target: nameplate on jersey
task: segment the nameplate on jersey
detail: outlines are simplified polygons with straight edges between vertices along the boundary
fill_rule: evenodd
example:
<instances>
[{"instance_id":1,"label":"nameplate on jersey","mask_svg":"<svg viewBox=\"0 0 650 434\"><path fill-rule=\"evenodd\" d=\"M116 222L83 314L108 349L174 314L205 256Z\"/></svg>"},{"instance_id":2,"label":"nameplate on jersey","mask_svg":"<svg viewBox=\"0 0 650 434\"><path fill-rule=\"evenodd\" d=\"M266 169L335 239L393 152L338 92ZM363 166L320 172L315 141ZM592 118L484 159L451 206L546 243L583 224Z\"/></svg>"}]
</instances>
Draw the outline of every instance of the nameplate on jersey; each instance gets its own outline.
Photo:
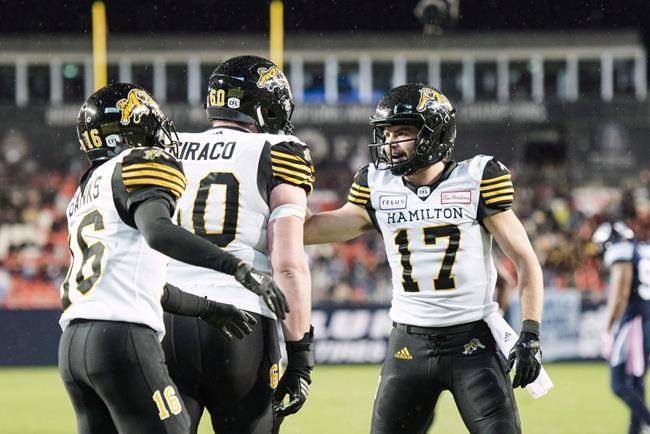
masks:
<instances>
[{"instance_id":1,"label":"nameplate on jersey","mask_svg":"<svg viewBox=\"0 0 650 434\"><path fill-rule=\"evenodd\" d=\"M407 205L407 195L386 195L384 196L380 196L379 201L379 210L389 210L406 209Z\"/></svg>"},{"instance_id":2,"label":"nameplate on jersey","mask_svg":"<svg viewBox=\"0 0 650 434\"><path fill-rule=\"evenodd\" d=\"M197 160L195 161L207 160L230 159L233 155L236 148L236 142L215 142L209 143L187 142L181 142L173 149L172 153L180 160Z\"/></svg>"},{"instance_id":3,"label":"nameplate on jersey","mask_svg":"<svg viewBox=\"0 0 650 434\"><path fill-rule=\"evenodd\" d=\"M81 187L77 190L67 206L66 213L69 219L78 210L91 202L95 201L99 197L100 191L100 185L102 177L98 175L95 179L88 182L83 189Z\"/></svg>"},{"instance_id":4,"label":"nameplate on jersey","mask_svg":"<svg viewBox=\"0 0 650 434\"><path fill-rule=\"evenodd\" d=\"M467 190L463 191L453 191L441 192L441 204L471 204L471 191Z\"/></svg>"}]
</instances>

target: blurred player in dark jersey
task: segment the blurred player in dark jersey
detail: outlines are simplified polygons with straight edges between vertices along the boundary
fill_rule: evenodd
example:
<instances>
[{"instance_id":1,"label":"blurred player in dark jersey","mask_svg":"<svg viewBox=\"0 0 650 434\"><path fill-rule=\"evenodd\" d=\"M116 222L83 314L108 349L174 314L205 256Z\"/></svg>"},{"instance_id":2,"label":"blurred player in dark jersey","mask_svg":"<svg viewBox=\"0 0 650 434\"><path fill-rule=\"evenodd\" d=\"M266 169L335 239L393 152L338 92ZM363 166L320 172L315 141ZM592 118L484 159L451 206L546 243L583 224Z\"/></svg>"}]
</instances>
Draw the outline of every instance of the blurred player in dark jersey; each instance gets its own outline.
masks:
<instances>
[{"instance_id":1,"label":"blurred player in dark jersey","mask_svg":"<svg viewBox=\"0 0 650 434\"><path fill-rule=\"evenodd\" d=\"M621 221L612 224L604 223L594 232L593 241L599 246L604 254L603 261L610 273L610 290L607 307L607 318L603 351L610 364L611 382L612 391L630 408L631 416L628 434L650 434L650 412L645 403L645 394L644 379L650 354L650 244L646 241L637 240L632 230Z\"/></svg>"}]
</instances>

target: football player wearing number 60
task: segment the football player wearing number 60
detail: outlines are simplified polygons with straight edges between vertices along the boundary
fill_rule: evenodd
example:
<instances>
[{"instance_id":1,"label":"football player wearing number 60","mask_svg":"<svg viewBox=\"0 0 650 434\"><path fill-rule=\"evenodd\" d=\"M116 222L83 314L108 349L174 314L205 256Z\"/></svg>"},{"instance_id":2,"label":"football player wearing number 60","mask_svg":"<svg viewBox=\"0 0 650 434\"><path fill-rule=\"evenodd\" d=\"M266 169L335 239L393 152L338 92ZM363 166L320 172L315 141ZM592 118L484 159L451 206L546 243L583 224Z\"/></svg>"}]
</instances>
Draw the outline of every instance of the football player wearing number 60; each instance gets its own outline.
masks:
<instances>
[{"instance_id":1,"label":"football player wearing number 60","mask_svg":"<svg viewBox=\"0 0 650 434\"><path fill-rule=\"evenodd\" d=\"M252 292L264 294L280 316L286 308L286 300L271 279L254 270L244 261L172 223L171 219L178 199L186 186L182 165L164 149L175 142L175 130L152 97L143 89L126 83L116 83L102 88L90 96L81 107L77 120L77 129L82 151L91 162L66 210L72 259L68 274L61 287L63 311L60 321L63 331L59 347L59 365L60 373L75 410L79 434L156 433L187 434L190 428L188 415L165 366L160 340L164 334L163 310L200 318L226 336L251 334L256 319L232 306L185 293L166 284L166 267L169 257L232 275Z\"/></svg>"},{"instance_id":2,"label":"football player wearing number 60","mask_svg":"<svg viewBox=\"0 0 650 434\"><path fill-rule=\"evenodd\" d=\"M425 430L441 391L450 390L468 430L478 434L513 434L522 432L505 359L495 347L495 341L485 321L499 307L493 301L496 272L491 255L493 238L516 265L521 291L523 326L520 338L509 356L510 366L516 361L515 387L524 386L535 380L540 370L539 332L543 290L541 269L522 225L510 208L514 191L509 170L494 158L482 155L460 162L449 160L456 136L455 111L446 97L437 90L422 84L407 84L391 90L379 103L371 122L375 135L369 150L374 163L363 168L356 174L345 205L339 209L310 216L305 224L305 244L314 244L349 240L374 227L382 234L393 277L393 297L390 315L394 323L374 405L371 431L376 434L421 433Z\"/></svg>"},{"instance_id":3,"label":"football player wearing number 60","mask_svg":"<svg viewBox=\"0 0 650 434\"><path fill-rule=\"evenodd\" d=\"M303 228L307 196L313 188L314 172L309 150L292 132L290 120L294 106L289 83L280 69L270 61L257 56L240 56L229 59L216 68L209 79L206 112L211 128L201 133L180 133L175 153L185 168L187 187L179 202L176 218L178 224L267 273L271 273L287 297L291 310L283 324L288 360L287 368L280 380L278 366L281 356L276 328L276 316L258 297L246 290L230 276L172 261L168 268L168 280L188 292L233 305L251 314L257 321L251 336L241 341L227 341L199 321L174 315L165 315L168 333L163 343L170 374L178 386L191 418L193 434L197 429L204 408L209 412L214 430L220 434L270 434L279 423L282 417L296 412L306 400L313 363L313 334L310 327L311 295L310 275L303 248ZM210 283L219 281L218 289Z\"/></svg>"}]
</instances>

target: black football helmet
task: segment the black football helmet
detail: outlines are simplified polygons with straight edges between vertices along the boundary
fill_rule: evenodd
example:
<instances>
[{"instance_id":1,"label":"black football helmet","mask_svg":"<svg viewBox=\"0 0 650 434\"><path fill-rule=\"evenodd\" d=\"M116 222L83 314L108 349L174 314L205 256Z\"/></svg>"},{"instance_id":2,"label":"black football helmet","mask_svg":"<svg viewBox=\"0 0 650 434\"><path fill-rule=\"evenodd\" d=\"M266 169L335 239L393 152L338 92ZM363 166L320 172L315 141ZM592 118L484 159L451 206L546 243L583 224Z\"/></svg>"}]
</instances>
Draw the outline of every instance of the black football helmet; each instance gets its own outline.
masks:
<instances>
[{"instance_id":1,"label":"black football helmet","mask_svg":"<svg viewBox=\"0 0 650 434\"><path fill-rule=\"evenodd\" d=\"M205 107L209 121L216 120L228 120L255 124L261 132L276 134L293 134L293 126L290 121L294 108L294 104L289 83L282 71L271 61L258 56L246 55L228 59L214 70L208 81L208 94Z\"/></svg>"},{"instance_id":2,"label":"black football helmet","mask_svg":"<svg viewBox=\"0 0 650 434\"><path fill-rule=\"evenodd\" d=\"M77 131L81 150L91 162L100 162L114 157L129 147L170 147L178 140L176 131L172 123L163 113L154 99L143 88L127 83L112 83L98 90L86 99L78 113L77 122Z\"/></svg>"},{"instance_id":3,"label":"black football helmet","mask_svg":"<svg viewBox=\"0 0 650 434\"><path fill-rule=\"evenodd\" d=\"M372 160L378 170L390 169L393 174L397 176L407 175L424 166L431 165L448 157L453 149L456 135L456 112L447 98L438 90L422 83L402 85L390 90L378 103L375 114L370 118L370 123L373 128L373 140L369 147ZM391 153L387 146L383 132L384 128L390 125L413 125L419 128L413 151L406 160L393 163Z\"/></svg>"}]
</instances>

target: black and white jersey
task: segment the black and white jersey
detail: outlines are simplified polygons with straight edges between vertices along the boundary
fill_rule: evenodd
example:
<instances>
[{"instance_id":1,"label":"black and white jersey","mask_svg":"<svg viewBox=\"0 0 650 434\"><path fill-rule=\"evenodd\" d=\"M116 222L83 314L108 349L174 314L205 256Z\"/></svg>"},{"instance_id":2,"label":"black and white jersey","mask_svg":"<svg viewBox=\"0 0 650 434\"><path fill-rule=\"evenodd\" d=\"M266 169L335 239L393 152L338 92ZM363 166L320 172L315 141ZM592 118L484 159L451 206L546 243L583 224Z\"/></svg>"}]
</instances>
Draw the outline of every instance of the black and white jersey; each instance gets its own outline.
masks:
<instances>
[{"instance_id":1,"label":"black and white jersey","mask_svg":"<svg viewBox=\"0 0 650 434\"><path fill-rule=\"evenodd\" d=\"M177 158L182 161L187 179L187 188L178 203L175 219L178 224L215 244L250 264L257 269L267 273L271 272L267 246L267 224L270 213L269 196L272 189L279 184L285 183L303 188L309 194L313 188L314 171L308 147L294 136L252 133L236 127L219 127L200 133L180 133L180 144L175 151ZM260 297L242 287L232 276L208 269L196 267L172 259L168 268L168 281L185 291L270 317L276 318Z\"/></svg>"},{"instance_id":2,"label":"black and white jersey","mask_svg":"<svg viewBox=\"0 0 650 434\"><path fill-rule=\"evenodd\" d=\"M373 222L383 237L387 256L392 272L393 296L390 314L393 321L406 324L431 327L455 325L482 319L497 309L497 304L493 302L493 293L497 276L492 257L492 235L480 224L487 216L509 209L512 202L514 190L509 171L504 165L490 156L479 155L463 162L447 162L442 176L431 185L413 186L403 178L392 175L388 170L377 171L372 164L358 171L349 192L348 201L367 210Z\"/></svg>"},{"instance_id":3,"label":"black and white jersey","mask_svg":"<svg viewBox=\"0 0 650 434\"><path fill-rule=\"evenodd\" d=\"M159 197L167 201L172 210L185 187L185 179L181 165L173 156L161 149L151 148L131 148L85 174L67 208L69 243L72 259L68 273L60 288L64 311L59 322L64 330L73 318L118 321L144 324L155 330L161 339L164 333L160 300L166 279L166 268L169 258L149 247L135 225L133 218L133 211L136 205L152 197Z\"/></svg>"}]
</instances>

